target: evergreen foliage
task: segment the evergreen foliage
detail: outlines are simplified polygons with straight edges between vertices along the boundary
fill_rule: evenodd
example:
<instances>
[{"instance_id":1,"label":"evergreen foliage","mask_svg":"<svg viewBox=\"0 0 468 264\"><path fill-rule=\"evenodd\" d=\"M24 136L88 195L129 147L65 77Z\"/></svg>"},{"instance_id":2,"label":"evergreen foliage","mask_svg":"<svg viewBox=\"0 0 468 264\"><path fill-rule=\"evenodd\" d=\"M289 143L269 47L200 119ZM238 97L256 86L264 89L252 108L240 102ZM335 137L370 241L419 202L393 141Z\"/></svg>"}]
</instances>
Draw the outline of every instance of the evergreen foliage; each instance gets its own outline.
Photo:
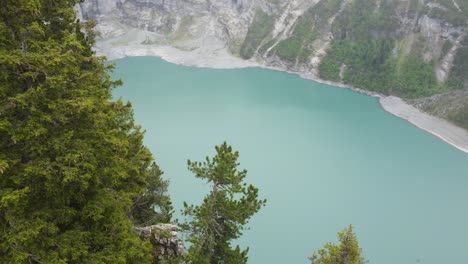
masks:
<instances>
[{"instance_id":1,"label":"evergreen foliage","mask_svg":"<svg viewBox=\"0 0 468 264\"><path fill-rule=\"evenodd\" d=\"M0 9L0 254L3 263L151 263L150 243L141 241L132 229L131 218L138 223L167 219L171 207L165 192L167 185L160 177L161 173L153 161L151 153L142 145L143 133L134 123L131 104L111 100L111 90L121 82L111 80L108 73L112 66L104 66L104 58L95 57L91 48L93 42L90 29L93 23L86 24L84 28L76 19L73 7L80 1L74 0L3 0ZM159 212L148 213L148 208L160 208Z\"/></svg>"},{"instance_id":2,"label":"evergreen foliage","mask_svg":"<svg viewBox=\"0 0 468 264\"><path fill-rule=\"evenodd\" d=\"M455 87L453 88L461 89L468 86L468 37L465 37L464 41L458 50L454 60L453 67L448 80L450 86Z\"/></svg>"},{"instance_id":3,"label":"evergreen foliage","mask_svg":"<svg viewBox=\"0 0 468 264\"><path fill-rule=\"evenodd\" d=\"M352 225L337 234L340 241L340 245L335 245L331 243L327 243L323 248L314 253L310 259L312 262L312 264L364 264L365 262L364 258L361 255L362 251L358 243L357 237L353 231L353 227Z\"/></svg>"},{"instance_id":4,"label":"evergreen foliage","mask_svg":"<svg viewBox=\"0 0 468 264\"><path fill-rule=\"evenodd\" d=\"M468 129L468 104L465 104L460 110L450 115L449 114L449 119L455 123L456 124L466 129Z\"/></svg>"},{"instance_id":5,"label":"evergreen foliage","mask_svg":"<svg viewBox=\"0 0 468 264\"><path fill-rule=\"evenodd\" d=\"M429 17L443 20L455 26L467 26L467 15L468 17L467 10L468 5L466 1L446 0L437 0L437 4L442 6L440 7L433 7L426 11ZM461 8L461 12L455 5L454 2L458 2L457 5Z\"/></svg>"},{"instance_id":6,"label":"evergreen foliage","mask_svg":"<svg viewBox=\"0 0 468 264\"><path fill-rule=\"evenodd\" d=\"M138 195L134 196L133 203L131 210L130 217L134 225L141 226L147 226L159 223L167 223L171 221L173 210L172 203L167 193L167 190L169 186L169 181L163 179L162 177L163 173L157 164L153 163L149 168L150 176L147 180L147 186L145 190Z\"/></svg>"},{"instance_id":7,"label":"evergreen foliage","mask_svg":"<svg viewBox=\"0 0 468 264\"><path fill-rule=\"evenodd\" d=\"M312 45L313 41L317 38L320 33L321 28L327 24L329 18L335 14L338 10L342 1L343 0L322 0L315 5L307 10L302 16L297 19L294 29L290 37L284 40L280 41L275 49L276 54L282 59L293 63L298 62L305 63L313 51Z\"/></svg>"},{"instance_id":8,"label":"evergreen foliage","mask_svg":"<svg viewBox=\"0 0 468 264\"><path fill-rule=\"evenodd\" d=\"M396 30L398 26L394 4L390 1L381 1L378 7L375 1L355 0L350 8L346 9L335 21L332 27L334 38L328 53L319 66L320 76L325 79L340 81L365 88L369 90L385 94L391 94L406 98L413 98L432 95L447 88L437 83L435 72L435 63L431 61L427 62L423 60L424 47L418 44L420 40L416 40L409 55L395 53L399 39ZM412 1L409 6L417 10L416 2ZM341 77L340 70L343 64L347 66Z\"/></svg>"},{"instance_id":9,"label":"evergreen foliage","mask_svg":"<svg viewBox=\"0 0 468 264\"><path fill-rule=\"evenodd\" d=\"M240 237L249 219L265 205L266 201L258 199L258 189L251 185L247 185L244 180L247 174L246 170L237 170L239 153L225 143L216 147L216 156L211 159L207 157L204 162L196 162L188 161L189 170L193 172L196 177L206 181L212 186L212 190L204 199L202 204L197 206L185 204L184 215L190 217L190 221L187 225L190 229L188 241L193 245L188 249L187 259L189 263L200 264L238 264L247 263L247 257L248 249L241 250L239 246L232 248L231 241Z\"/></svg>"},{"instance_id":10,"label":"evergreen foliage","mask_svg":"<svg viewBox=\"0 0 468 264\"><path fill-rule=\"evenodd\" d=\"M273 18L266 13L259 9L256 13L253 21L249 28L245 39L241 47L240 54L242 58L247 59L252 58L255 53L264 40L265 40L270 33L273 28L274 23Z\"/></svg>"},{"instance_id":11,"label":"evergreen foliage","mask_svg":"<svg viewBox=\"0 0 468 264\"><path fill-rule=\"evenodd\" d=\"M321 77L325 79L340 81L362 87L364 87L369 90L385 94L391 94L406 98L413 98L431 95L442 91L448 87L437 84L435 73L435 65L431 62L425 62L422 57L421 53L417 51L398 61L392 54L395 44L395 40L391 39L373 39L375 40L360 41L340 40L333 41L327 56L323 59L319 68ZM339 75L341 65L346 65L346 70L341 80Z\"/></svg>"},{"instance_id":12,"label":"evergreen foliage","mask_svg":"<svg viewBox=\"0 0 468 264\"><path fill-rule=\"evenodd\" d=\"M354 0L349 8L347 8L337 17L332 26L332 31L335 39L344 40L360 40L362 41L372 39L388 38L393 36L395 31L398 27L398 21L392 1L388 0L381 0L379 6L377 5L377 1L359 0Z\"/></svg>"}]
</instances>

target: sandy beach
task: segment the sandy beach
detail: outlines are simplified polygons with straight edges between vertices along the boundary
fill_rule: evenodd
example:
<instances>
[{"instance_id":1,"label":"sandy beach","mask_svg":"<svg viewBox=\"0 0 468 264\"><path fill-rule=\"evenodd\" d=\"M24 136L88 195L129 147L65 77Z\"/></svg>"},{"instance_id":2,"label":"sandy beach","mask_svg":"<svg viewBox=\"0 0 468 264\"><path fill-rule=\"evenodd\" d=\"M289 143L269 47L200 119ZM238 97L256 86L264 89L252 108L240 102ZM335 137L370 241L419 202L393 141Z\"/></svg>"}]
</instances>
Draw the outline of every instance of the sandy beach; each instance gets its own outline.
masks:
<instances>
[{"instance_id":1,"label":"sandy beach","mask_svg":"<svg viewBox=\"0 0 468 264\"><path fill-rule=\"evenodd\" d=\"M98 55L106 56L109 60L113 60L133 56L157 56L171 63L194 67L198 67L222 69L228 69L252 67L258 67L287 72L298 75L302 78L340 87L348 89L371 96L379 98L380 103L383 109L396 116L406 120L417 127L430 133L463 152L468 153L468 131L456 126L449 122L425 113L418 109L408 104L400 98L393 96L386 96L339 83L322 80L310 73L298 72L292 72L283 68L275 67L270 67L254 61L247 61L233 56L223 47L219 47L212 45L190 51L183 51L173 47L164 45L147 45L141 44L142 34L137 32L132 36L127 35L119 38L98 42L95 48Z\"/></svg>"}]
</instances>

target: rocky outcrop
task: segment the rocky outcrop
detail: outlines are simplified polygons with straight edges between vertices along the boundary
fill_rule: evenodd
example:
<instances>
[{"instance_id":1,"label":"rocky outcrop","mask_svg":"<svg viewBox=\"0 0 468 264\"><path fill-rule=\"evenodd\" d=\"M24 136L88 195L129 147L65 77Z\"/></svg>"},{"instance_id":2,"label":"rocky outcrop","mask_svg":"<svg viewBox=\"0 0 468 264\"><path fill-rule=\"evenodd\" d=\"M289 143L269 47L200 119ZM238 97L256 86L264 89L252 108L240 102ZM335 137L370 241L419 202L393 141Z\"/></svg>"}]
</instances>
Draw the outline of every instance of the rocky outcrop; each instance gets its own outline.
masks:
<instances>
[{"instance_id":1,"label":"rocky outcrop","mask_svg":"<svg viewBox=\"0 0 468 264\"><path fill-rule=\"evenodd\" d=\"M100 33L101 39L108 39L121 36L133 29L137 29L156 34L147 34L152 37L147 43L162 43L182 47L187 47L191 49L199 48L208 43L215 48L222 48L228 45L234 45L244 38L256 7L253 0L219 0L215 1L205 0L89 0L79 4L78 8L83 19L90 19L98 21L97 29ZM268 10L268 5L263 6Z\"/></svg>"},{"instance_id":2,"label":"rocky outcrop","mask_svg":"<svg viewBox=\"0 0 468 264\"><path fill-rule=\"evenodd\" d=\"M155 259L162 260L170 258L179 256L184 253L184 247L182 242L178 234L178 227L173 224L159 224L145 227L135 227L134 229L142 239L146 240L150 240L153 245L154 250L153 252Z\"/></svg>"},{"instance_id":3,"label":"rocky outcrop","mask_svg":"<svg viewBox=\"0 0 468 264\"><path fill-rule=\"evenodd\" d=\"M98 21L97 30L100 34L101 40L122 36L134 29L146 32L144 44L167 45L184 50L204 49L204 52L213 53L221 49L227 49L236 56L252 24L256 11L260 9L270 15L274 21L274 27L265 41L266 45L257 51L255 59L267 62L277 60L273 51L279 42L291 36L292 32L305 12L324 0L170 0L88 0L78 5L78 10L82 19L92 19ZM451 65L460 43L460 37L465 31L468 24L454 25L449 21L430 15L441 10L445 12L450 9L437 1L421 0L404 1L397 0L393 3L399 25L392 33L404 42L406 50L411 51L416 43L423 46L424 59L428 62L436 61L435 71L440 82L445 82L450 73ZM307 69L318 75L318 66L326 53L332 39L332 25L336 17L354 1L350 0L341 0L341 8L330 15L326 24L317 32L318 36L312 45L313 51L304 65L296 65L288 70ZM453 0L452 10L462 13L460 6ZM377 39L386 33L376 31L372 33ZM451 46L449 54L443 47ZM377 10L382 5L377 1ZM317 26L311 23L312 28Z\"/></svg>"},{"instance_id":4,"label":"rocky outcrop","mask_svg":"<svg viewBox=\"0 0 468 264\"><path fill-rule=\"evenodd\" d=\"M436 73L437 79L440 83L442 83L446 82L452 68L455 57L458 50L461 47L462 43L466 37L467 33L468 32L462 32L456 39L453 43L451 48L449 50L445 56L443 56L438 65Z\"/></svg>"}]
</instances>

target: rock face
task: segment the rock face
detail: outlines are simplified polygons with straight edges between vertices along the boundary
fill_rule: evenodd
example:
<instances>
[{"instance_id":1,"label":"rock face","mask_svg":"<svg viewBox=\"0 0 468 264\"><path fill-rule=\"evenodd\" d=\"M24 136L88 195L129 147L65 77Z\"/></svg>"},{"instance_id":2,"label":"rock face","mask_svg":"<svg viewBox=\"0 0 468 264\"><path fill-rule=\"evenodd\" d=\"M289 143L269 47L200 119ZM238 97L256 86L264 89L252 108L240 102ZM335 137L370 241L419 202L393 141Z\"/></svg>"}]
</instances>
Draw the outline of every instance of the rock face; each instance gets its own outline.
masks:
<instances>
[{"instance_id":1,"label":"rock face","mask_svg":"<svg viewBox=\"0 0 468 264\"><path fill-rule=\"evenodd\" d=\"M339 2L341 7L336 9L328 16L328 20L319 30L320 37L311 44L315 47L304 64L313 69L319 64L320 58L326 50L333 35L331 26L337 16L342 14L343 9L349 8L354 0L198 0L88 0L78 6L81 19L92 19L98 21L98 30L102 39L121 36L133 29L137 29L156 34L149 34L147 43L169 45L182 49L193 50L208 45L214 50L227 47L234 55L239 55L239 50L247 35L248 30L252 27L257 10L261 10L270 16L274 24L270 32L265 38L267 44L255 54L257 59L274 56L272 49L281 41L291 36L298 24L297 20L305 16L306 11L323 2ZM425 47L424 57L426 61L439 61L437 72L439 81L444 82L453 60L452 58L462 42L467 30L466 12L462 10L456 0L440 0L436 1L422 0L396 0L390 1L399 26L391 33L400 36L399 39L408 39L405 48L410 51L414 42L414 37L420 39ZM462 18L454 21L434 15L449 9L460 12ZM386 34L377 30L372 33L375 39ZM443 50L444 44L451 46L450 55ZM374 0L380 9L381 1ZM317 27L316 23L309 27ZM291 65L299 66L295 62Z\"/></svg>"},{"instance_id":2,"label":"rock face","mask_svg":"<svg viewBox=\"0 0 468 264\"><path fill-rule=\"evenodd\" d=\"M228 43L241 42L247 31L257 4L254 0L219 0L215 1L205 0L89 0L79 5L79 9L83 19L92 19L98 21L97 29L101 34L102 39L106 39L123 35L131 29L137 29L159 34L148 41L161 42L181 48L189 49L200 48L205 41L216 48L222 48Z\"/></svg>"},{"instance_id":3,"label":"rock face","mask_svg":"<svg viewBox=\"0 0 468 264\"><path fill-rule=\"evenodd\" d=\"M468 3L462 0L243 0L87 0L76 8L81 19L97 20L98 43L106 43L98 47L98 51L106 51L118 48L122 56L131 55L135 45L150 47L169 47L191 52L201 57L218 57L222 54L229 54L265 65L336 81L347 82L365 89L372 89L361 82L349 80L349 76L355 74L357 68L344 60L335 62L335 78L322 74L321 65L326 58L335 56L330 48L343 41L363 43L386 41L391 50L375 59L382 65L393 63L394 79L412 78L404 75L411 62L410 56L420 59L426 75L435 80L439 88L427 87L428 92L414 93L406 98L428 97L441 92L445 94L452 89L468 89ZM401 88L389 88L381 92L405 97L403 93L393 92ZM374 13L373 17L362 29L364 17ZM457 109L468 109L468 102L463 102ZM412 82L407 80L402 86Z\"/></svg>"},{"instance_id":4,"label":"rock face","mask_svg":"<svg viewBox=\"0 0 468 264\"><path fill-rule=\"evenodd\" d=\"M178 227L173 224L158 224L150 226L138 228L134 228L141 238L145 240L150 240L154 247L154 253L155 259L163 260L172 257L176 256L180 256L184 252L184 248L183 244L178 235Z\"/></svg>"}]
</instances>

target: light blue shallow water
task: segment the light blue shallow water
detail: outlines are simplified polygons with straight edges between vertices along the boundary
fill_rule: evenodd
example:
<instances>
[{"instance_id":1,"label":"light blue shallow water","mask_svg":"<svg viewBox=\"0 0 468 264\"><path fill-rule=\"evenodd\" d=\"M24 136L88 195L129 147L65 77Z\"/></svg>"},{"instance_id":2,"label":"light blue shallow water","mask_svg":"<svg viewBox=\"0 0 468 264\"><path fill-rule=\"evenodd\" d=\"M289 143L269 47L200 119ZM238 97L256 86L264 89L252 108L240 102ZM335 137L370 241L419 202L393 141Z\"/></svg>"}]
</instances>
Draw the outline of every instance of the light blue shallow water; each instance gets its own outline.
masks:
<instances>
[{"instance_id":1,"label":"light blue shallow water","mask_svg":"<svg viewBox=\"0 0 468 264\"><path fill-rule=\"evenodd\" d=\"M250 246L249 263L264 264L308 263L307 256L327 242L336 240L336 232L350 224L354 225L365 256L371 263L382 264L458 264L467 263L468 245L468 156L427 133L382 110L376 99L339 88L301 79L295 75L256 68L232 70L199 69L174 65L153 57L134 57L117 61L117 68L113 76L124 79L125 85L115 90L115 96L131 101L135 110L136 121L146 129L145 143L149 146L171 183L170 190L175 206L180 209L183 201L198 202L205 193L206 187L186 170L186 159L199 160L214 153L214 146L226 140L240 152L241 167L249 170L247 180L259 187L261 196L268 199L267 206L254 217L240 243Z\"/></svg>"}]
</instances>

